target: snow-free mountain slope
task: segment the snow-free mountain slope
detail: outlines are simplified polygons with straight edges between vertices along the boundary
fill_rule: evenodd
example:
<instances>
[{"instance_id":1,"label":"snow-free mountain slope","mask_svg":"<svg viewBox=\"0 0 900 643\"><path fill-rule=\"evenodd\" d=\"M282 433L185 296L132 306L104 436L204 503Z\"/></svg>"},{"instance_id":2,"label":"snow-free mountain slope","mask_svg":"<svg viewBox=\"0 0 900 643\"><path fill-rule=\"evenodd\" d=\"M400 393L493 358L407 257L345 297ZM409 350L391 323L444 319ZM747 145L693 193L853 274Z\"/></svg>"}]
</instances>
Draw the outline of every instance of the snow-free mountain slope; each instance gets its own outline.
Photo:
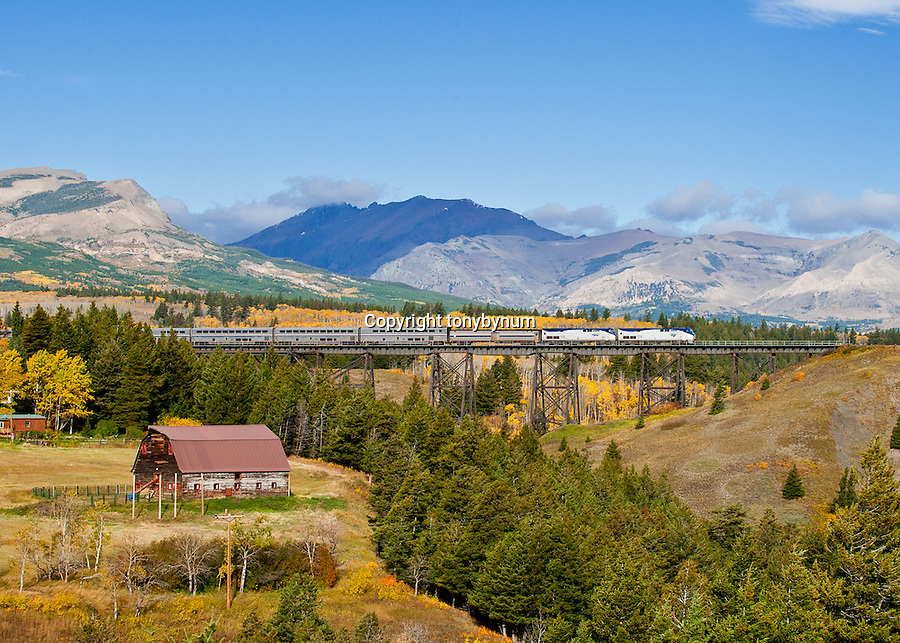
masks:
<instances>
[{"instance_id":1,"label":"snow-free mountain slope","mask_svg":"<svg viewBox=\"0 0 900 643\"><path fill-rule=\"evenodd\" d=\"M310 297L331 297L401 306L405 300L434 302L442 299L446 305L461 305L466 301L421 291L399 284L384 284L366 279L347 277L288 260L271 259L254 250L224 247L175 226L156 201L133 180L91 181L77 171L35 167L0 171L0 234L6 241L0 249L0 279L9 289L38 284L46 286L68 285L131 288L139 286L174 287L249 293L281 293Z\"/></svg>"},{"instance_id":2,"label":"snow-free mountain slope","mask_svg":"<svg viewBox=\"0 0 900 643\"><path fill-rule=\"evenodd\" d=\"M402 256L425 243L442 243L459 236L508 235L543 241L566 239L565 235L541 227L519 214L503 209L488 208L467 200L441 200L418 196L403 202L383 204L374 203L363 209L344 204L312 208L231 245L256 249L272 257L284 257L344 274L367 277L385 263Z\"/></svg>"},{"instance_id":3,"label":"snow-free mountain slope","mask_svg":"<svg viewBox=\"0 0 900 643\"><path fill-rule=\"evenodd\" d=\"M594 305L618 311L637 311L655 308L699 314L756 314L814 322L865 320L883 325L900 326L900 245L875 230L853 238L830 240L809 240L740 232L716 236L670 237L642 230L630 230L594 237L544 242L506 236L484 236L454 239L442 244L426 244L380 267L372 276L462 296L476 296L501 305L549 310Z\"/></svg>"}]
</instances>

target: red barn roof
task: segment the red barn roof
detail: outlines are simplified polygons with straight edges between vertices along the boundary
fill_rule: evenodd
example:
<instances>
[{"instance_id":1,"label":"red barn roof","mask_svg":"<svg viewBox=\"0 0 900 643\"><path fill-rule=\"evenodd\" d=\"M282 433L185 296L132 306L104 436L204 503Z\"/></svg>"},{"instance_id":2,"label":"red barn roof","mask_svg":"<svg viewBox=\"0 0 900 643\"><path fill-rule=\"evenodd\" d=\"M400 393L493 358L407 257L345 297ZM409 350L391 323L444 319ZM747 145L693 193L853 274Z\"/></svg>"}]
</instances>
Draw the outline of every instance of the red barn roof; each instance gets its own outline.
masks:
<instances>
[{"instance_id":1,"label":"red barn roof","mask_svg":"<svg viewBox=\"0 0 900 643\"><path fill-rule=\"evenodd\" d=\"M147 430L159 432L168 438L179 469L184 473L287 471L291 470L279 439L266 425L216 425L194 426L155 426L149 426Z\"/></svg>"}]
</instances>

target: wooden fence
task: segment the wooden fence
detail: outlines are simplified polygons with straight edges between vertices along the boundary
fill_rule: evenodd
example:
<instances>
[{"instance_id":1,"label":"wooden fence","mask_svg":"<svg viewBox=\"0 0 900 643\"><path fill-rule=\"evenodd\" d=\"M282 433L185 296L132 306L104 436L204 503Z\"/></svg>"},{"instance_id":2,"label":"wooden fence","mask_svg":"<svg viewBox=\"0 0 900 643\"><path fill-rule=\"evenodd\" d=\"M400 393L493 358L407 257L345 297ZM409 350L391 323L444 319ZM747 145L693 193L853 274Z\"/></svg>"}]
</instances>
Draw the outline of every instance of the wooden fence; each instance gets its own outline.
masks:
<instances>
[{"instance_id":1,"label":"wooden fence","mask_svg":"<svg viewBox=\"0 0 900 643\"><path fill-rule=\"evenodd\" d=\"M72 486L32 487L32 493L35 498L52 499L66 495L73 495L93 506L98 502L102 501L109 505L128 504L132 502L133 485L129 484L108 484L106 485L76 485ZM138 492L134 500L138 502L145 502L158 501L158 489L148 489L142 492ZM173 491L164 491L163 500L173 500Z\"/></svg>"}]
</instances>

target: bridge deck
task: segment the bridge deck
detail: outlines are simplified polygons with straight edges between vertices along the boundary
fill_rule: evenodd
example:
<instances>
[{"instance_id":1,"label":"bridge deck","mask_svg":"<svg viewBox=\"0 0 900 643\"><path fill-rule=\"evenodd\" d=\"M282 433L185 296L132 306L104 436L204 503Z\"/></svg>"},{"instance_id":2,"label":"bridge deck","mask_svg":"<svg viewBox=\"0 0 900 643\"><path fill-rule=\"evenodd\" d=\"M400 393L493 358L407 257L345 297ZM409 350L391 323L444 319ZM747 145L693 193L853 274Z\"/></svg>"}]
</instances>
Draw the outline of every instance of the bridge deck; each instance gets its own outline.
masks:
<instances>
[{"instance_id":1,"label":"bridge deck","mask_svg":"<svg viewBox=\"0 0 900 643\"><path fill-rule=\"evenodd\" d=\"M357 355L370 354L378 356L417 356L435 353L452 353L497 356L507 355L525 357L536 353L549 354L573 354L579 356L632 356L644 353L665 353L690 355L773 354L825 354L841 348L844 344L837 342L788 342L716 341L711 342L677 343L668 342L602 343L488 343L458 344L434 343L401 343L395 344L351 343L307 345L287 345L255 343L251 345L232 342L193 344L197 352L206 353L219 348L227 352L241 351L260 354L267 352L271 348L280 354L303 355Z\"/></svg>"}]
</instances>

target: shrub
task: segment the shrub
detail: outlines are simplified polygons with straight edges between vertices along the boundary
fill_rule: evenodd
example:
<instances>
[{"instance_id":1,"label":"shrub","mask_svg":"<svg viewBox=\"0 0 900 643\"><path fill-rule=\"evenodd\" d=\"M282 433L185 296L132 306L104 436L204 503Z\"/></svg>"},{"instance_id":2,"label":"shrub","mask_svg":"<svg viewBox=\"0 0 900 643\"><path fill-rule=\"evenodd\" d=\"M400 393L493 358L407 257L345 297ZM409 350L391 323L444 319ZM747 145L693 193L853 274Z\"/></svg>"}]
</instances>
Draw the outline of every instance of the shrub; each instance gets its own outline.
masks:
<instances>
[{"instance_id":1,"label":"shrub","mask_svg":"<svg viewBox=\"0 0 900 643\"><path fill-rule=\"evenodd\" d=\"M766 377L762 382L760 388L760 390L767 390L769 389L771 385L770 381L768 377Z\"/></svg>"},{"instance_id":2,"label":"shrub","mask_svg":"<svg viewBox=\"0 0 900 643\"><path fill-rule=\"evenodd\" d=\"M104 438L109 437L113 437L118 435L118 427L112 420L104 419L98 421L95 428L91 431L90 435L94 437Z\"/></svg>"}]
</instances>

